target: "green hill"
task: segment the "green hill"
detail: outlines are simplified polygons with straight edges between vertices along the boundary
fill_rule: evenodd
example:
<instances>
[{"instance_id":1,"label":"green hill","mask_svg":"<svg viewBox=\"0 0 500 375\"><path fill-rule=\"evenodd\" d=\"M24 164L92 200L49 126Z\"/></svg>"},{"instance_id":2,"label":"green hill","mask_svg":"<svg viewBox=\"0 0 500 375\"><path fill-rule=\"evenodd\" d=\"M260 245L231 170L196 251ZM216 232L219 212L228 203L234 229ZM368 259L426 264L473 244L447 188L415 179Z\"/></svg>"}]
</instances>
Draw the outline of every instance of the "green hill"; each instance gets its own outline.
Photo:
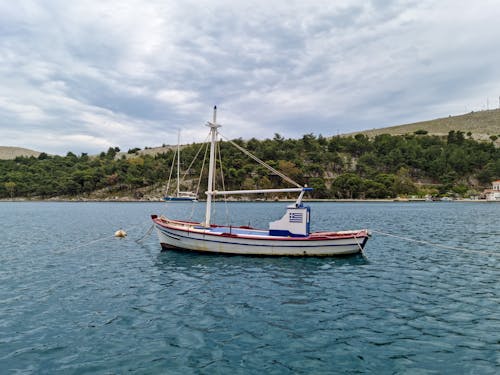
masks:
<instances>
[{"instance_id":1,"label":"green hill","mask_svg":"<svg viewBox=\"0 0 500 375\"><path fill-rule=\"evenodd\" d=\"M386 134L371 138L361 134L351 137L325 137L308 134L299 139L286 139L277 134L273 139L259 140L235 140L238 144L299 183L314 187L311 198L373 199L403 196L455 196L464 197L477 196L494 181L500 178L500 148L494 146L492 141L478 141L468 138L462 131L452 131L445 137L412 134L404 136ZM0 199L11 198L24 198L47 199L60 197L80 199L136 199L159 200L165 191L175 153L171 151L154 155L133 154L117 156L118 149L110 147L108 151L93 157L83 154L79 156L69 152L66 156L41 154L38 158L30 157L20 157L15 160L0 160ZM221 152L220 162L224 167L224 181L217 179L217 187L225 186L227 190L269 189L283 187L283 183L275 173L270 173L227 142L219 144ZM198 176L208 174L203 166L199 143L183 147L181 169L185 172L189 163L190 169L180 188L196 191L198 187ZM200 198L207 188L200 185ZM275 199L280 197L272 196L268 199Z\"/></svg>"},{"instance_id":2,"label":"green hill","mask_svg":"<svg viewBox=\"0 0 500 375\"><path fill-rule=\"evenodd\" d=\"M489 141L491 136L497 136L500 140L500 109L471 112L463 115L453 116L427 121L418 122L410 124L394 126L363 131L347 134L347 136L359 134L363 134L369 137L373 137L380 134L401 135L414 133L421 130L426 131L428 135L446 136L451 130L460 131L466 134L470 133L471 138L478 140L485 140Z\"/></svg>"},{"instance_id":3,"label":"green hill","mask_svg":"<svg viewBox=\"0 0 500 375\"><path fill-rule=\"evenodd\" d=\"M277 134L271 139L235 140L244 148L301 184L313 187L312 198L374 199L401 196L453 195L461 197L477 196L495 180L500 179L500 116L500 110L492 110L405 125L372 130L339 137L326 137L307 134L298 139L287 139ZM159 200L164 192L175 153L169 145L160 148L134 149L122 154L117 146L94 156L83 154L78 156L70 152L65 156L41 154L35 151L12 147L0 147L0 164L0 199L20 197L42 199L62 197L84 199L142 199ZM277 176L262 168L227 142L221 142L221 162L225 169L224 177L226 190L282 188L282 183ZM182 185L189 190L197 189L198 175L208 173L202 166L202 158L198 157ZM181 169L185 170L199 152L200 144L183 145ZM217 181L218 186L222 186L222 181ZM201 192L207 187L200 186Z\"/></svg>"}]
</instances>

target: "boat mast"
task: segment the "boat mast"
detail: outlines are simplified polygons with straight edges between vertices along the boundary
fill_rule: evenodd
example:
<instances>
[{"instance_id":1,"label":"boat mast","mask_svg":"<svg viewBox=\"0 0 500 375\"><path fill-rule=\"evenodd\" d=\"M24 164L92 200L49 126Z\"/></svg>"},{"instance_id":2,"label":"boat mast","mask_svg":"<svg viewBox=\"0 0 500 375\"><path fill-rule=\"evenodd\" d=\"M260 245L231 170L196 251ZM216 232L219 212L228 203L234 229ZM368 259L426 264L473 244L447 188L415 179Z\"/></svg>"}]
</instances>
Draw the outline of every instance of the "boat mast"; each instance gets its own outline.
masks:
<instances>
[{"instance_id":1,"label":"boat mast","mask_svg":"<svg viewBox=\"0 0 500 375\"><path fill-rule=\"evenodd\" d=\"M214 105L213 117L213 121L207 124L210 128L210 136L211 140L210 149L209 170L208 175L207 198L206 207L205 224L204 222L205 227L210 227L211 205L212 201L212 197L214 194L213 188L214 184L215 164L216 163L215 156L215 146L217 139L217 129L221 126L216 124L216 113L217 109Z\"/></svg>"},{"instance_id":2,"label":"boat mast","mask_svg":"<svg viewBox=\"0 0 500 375\"><path fill-rule=\"evenodd\" d=\"M179 197L179 193L180 187L179 188L180 172L180 128L178 131L178 135L177 154L177 187L176 196Z\"/></svg>"}]
</instances>

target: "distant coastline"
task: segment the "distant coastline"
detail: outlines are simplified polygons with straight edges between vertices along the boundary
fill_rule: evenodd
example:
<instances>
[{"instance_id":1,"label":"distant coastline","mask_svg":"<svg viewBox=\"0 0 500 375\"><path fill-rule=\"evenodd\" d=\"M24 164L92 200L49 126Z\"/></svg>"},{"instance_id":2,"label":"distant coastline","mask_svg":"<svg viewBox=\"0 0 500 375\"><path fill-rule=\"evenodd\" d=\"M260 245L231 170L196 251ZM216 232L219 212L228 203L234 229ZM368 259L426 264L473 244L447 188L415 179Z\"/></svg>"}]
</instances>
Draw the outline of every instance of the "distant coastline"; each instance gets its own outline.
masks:
<instances>
[{"instance_id":1,"label":"distant coastline","mask_svg":"<svg viewBox=\"0 0 500 375\"><path fill-rule=\"evenodd\" d=\"M459 203L463 202L484 203L500 203L500 201L494 201L482 199L456 199L445 201L429 201L423 198L410 198L406 199L305 199L302 201L310 203L314 202L335 203L414 203L418 202L423 203ZM173 203L162 200L144 199L138 199L125 197L117 199L87 198L51 198L47 199L37 198L19 198L7 199L0 199L0 203L9 202L66 202L77 203L96 202L127 203L161 203L178 204L178 202ZM285 203L294 202L296 199L285 199L273 200L256 199L252 200L227 200L231 203ZM194 203L201 203L205 202L204 200L200 200Z\"/></svg>"}]
</instances>

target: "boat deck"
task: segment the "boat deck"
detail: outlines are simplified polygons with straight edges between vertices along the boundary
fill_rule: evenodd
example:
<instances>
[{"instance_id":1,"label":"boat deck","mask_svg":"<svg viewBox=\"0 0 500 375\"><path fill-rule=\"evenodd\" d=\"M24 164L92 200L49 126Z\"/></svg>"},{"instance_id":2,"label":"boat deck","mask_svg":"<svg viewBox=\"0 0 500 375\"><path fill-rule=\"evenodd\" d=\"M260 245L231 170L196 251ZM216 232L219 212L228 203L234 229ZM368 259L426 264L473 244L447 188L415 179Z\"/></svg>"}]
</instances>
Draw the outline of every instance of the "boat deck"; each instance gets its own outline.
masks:
<instances>
[{"instance_id":1,"label":"boat deck","mask_svg":"<svg viewBox=\"0 0 500 375\"><path fill-rule=\"evenodd\" d=\"M212 227L209 231L216 233L224 233L236 235L257 235L264 236L262 235L268 236L270 231L266 230L261 230L249 228L233 227ZM207 229L199 225L199 227L195 227L195 229Z\"/></svg>"},{"instance_id":2,"label":"boat deck","mask_svg":"<svg viewBox=\"0 0 500 375\"><path fill-rule=\"evenodd\" d=\"M152 215L153 220L163 226L165 225L179 230L209 234L217 236L238 237L249 237L265 239L271 239L302 240L310 240L314 241L333 240L352 238L367 238L370 234L367 229L343 231L325 231L313 232L306 236L294 235L272 235L270 230L258 229L242 226L243 227L221 226L213 225L209 228L194 222L182 221L168 219L164 217L159 217Z\"/></svg>"}]
</instances>

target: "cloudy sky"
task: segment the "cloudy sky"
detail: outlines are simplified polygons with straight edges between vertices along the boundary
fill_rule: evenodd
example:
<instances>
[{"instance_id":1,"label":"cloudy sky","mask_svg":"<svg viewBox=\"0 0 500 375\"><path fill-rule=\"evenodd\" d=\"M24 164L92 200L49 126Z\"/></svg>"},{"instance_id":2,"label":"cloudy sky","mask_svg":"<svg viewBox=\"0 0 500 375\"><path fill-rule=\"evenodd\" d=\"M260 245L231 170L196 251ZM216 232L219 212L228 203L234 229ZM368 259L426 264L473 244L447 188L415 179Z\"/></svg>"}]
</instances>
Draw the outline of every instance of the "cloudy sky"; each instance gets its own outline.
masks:
<instances>
[{"instance_id":1,"label":"cloudy sky","mask_svg":"<svg viewBox=\"0 0 500 375\"><path fill-rule=\"evenodd\" d=\"M217 104L223 134L230 138L272 138L276 132L290 139L308 133L330 135L425 120L477 110L498 108L500 92L500 8L498 1L432 0L305 0L243 1L221 0L80 0L0 0L0 145L24 147L62 155L69 151L95 153L116 145L124 151L132 148L176 143L177 129L182 129L182 140L188 143L205 139L208 129L203 126L211 117L213 104Z\"/></svg>"}]
</instances>

